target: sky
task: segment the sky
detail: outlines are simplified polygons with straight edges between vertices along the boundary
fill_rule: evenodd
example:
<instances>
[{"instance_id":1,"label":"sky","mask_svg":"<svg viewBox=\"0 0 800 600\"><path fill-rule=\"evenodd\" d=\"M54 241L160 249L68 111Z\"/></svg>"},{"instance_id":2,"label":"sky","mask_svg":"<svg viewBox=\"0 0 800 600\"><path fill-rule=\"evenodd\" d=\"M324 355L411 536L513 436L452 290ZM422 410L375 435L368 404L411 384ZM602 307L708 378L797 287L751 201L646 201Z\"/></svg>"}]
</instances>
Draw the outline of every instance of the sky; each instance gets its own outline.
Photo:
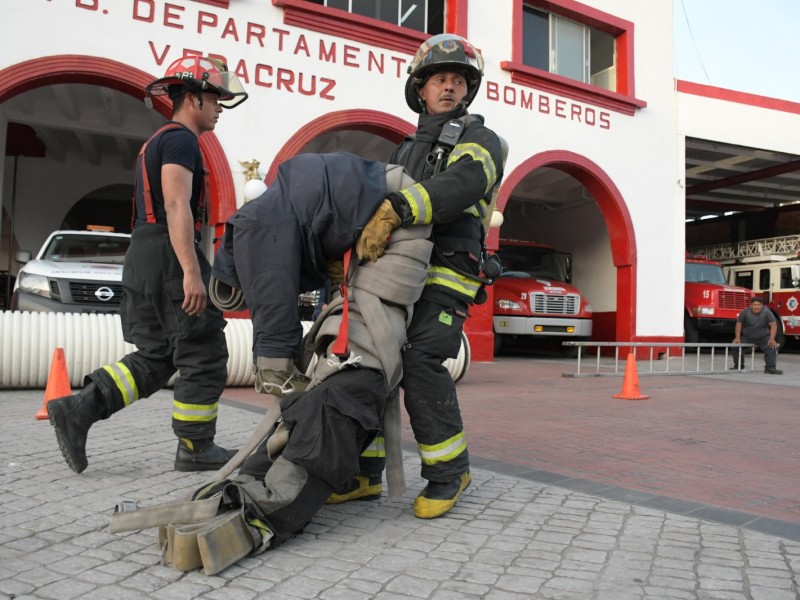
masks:
<instances>
[{"instance_id":1,"label":"sky","mask_svg":"<svg viewBox=\"0 0 800 600\"><path fill-rule=\"evenodd\" d=\"M674 8L675 70L678 79L792 101L800 103L800 0L673 0Z\"/></svg>"}]
</instances>

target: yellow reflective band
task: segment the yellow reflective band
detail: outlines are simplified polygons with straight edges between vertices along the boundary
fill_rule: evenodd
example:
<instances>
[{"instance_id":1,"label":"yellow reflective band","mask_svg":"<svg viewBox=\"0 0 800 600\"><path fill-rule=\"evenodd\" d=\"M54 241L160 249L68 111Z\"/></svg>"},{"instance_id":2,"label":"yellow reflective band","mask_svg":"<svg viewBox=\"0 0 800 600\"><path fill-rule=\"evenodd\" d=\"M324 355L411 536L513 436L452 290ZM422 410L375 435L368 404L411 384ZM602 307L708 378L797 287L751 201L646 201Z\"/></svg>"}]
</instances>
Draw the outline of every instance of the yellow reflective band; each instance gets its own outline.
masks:
<instances>
[{"instance_id":1,"label":"yellow reflective band","mask_svg":"<svg viewBox=\"0 0 800 600\"><path fill-rule=\"evenodd\" d=\"M477 205L473 205L462 211L473 216L477 218L480 218L480 212L477 207Z\"/></svg>"},{"instance_id":2,"label":"yellow reflective band","mask_svg":"<svg viewBox=\"0 0 800 600\"><path fill-rule=\"evenodd\" d=\"M470 156L475 160L482 164L485 176L487 180L487 185L484 193L488 193L493 186L497 178L497 172L495 164L490 154L486 149L479 145L474 143L466 143L456 145L450 155L448 161L448 167L455 162L464 156Z\"/></svg>"},{"instance_id":3,"label":"yellow reflective band","mask_svg":"<svg viewBox=\"0 0 800 600\"><path fill-rule=\"evenodd\" d=\"M417 183L400 191L400 192L409 204L413 217L413 224L429 224L432 220L432 206L428 192L422 184Z\"/></svg>"},{"instance_id":4,"label":"yellow reflective band","mask_svg":"<svg viewBox=\"0 0 800 600\"><path fill-rule=\"evenodd\" d=\"M480 283L473 279L459 274L449 268L437 266L430 266L428 270L428 275L426 285L439 285L446 287L462 294L470 298L474 298L477 294L480 288Z\"/></svg>"},{"instance_id":5,"label":"yellow reflective band","mask_svg":"<svg viewBox=\"0 0 800 600\"><path fill-rule=\"evenodd\" d=\"M418 447L420 457L423 464L430 465L451 460L465 451L467 447L464 433L463 431L445 441L435 445L429 445L419 444Z\"/></svg>"},{"instance_id":6,"label":"yellow reflective band","mask_svg":"<svg viewBox=\"0 0 800 600\"><path fill-rule=\"evenodd\" d=\"M132 374L125 364L121 362L116 363L103 366L103 368L113 380L123 399L125 408L139 399L139 395L138 388Z\"/></svg>"},{"instance_id":7,"label":"yellow reflective band","mask_svg":"<svg viewBox=\"0 0 800 600\"><path fill-rule=\"evenodd\" d=\"M257 529L262 537L269 535L271 531L268 525L261 520L256 518L247 520L247 523Z\"/></svg>"},{"instance_id":8,"label":"yellow reflective band","mask_svg":"<svg viewBox=\"0 0 800 600\"><path fill-rule=\"evenodd\" d=\"M378 435L362 453L360 457L371 458L386 458L384 438Z\"/></svg>"},{"instance_id":9,"label":"yellow reflective band","mask_svg":"<svg viewBox=\"0 0 800 600\"><path fill-rule=\"evenodd\" d=\"M489 204L486 200L482 198L478 203L467 208L463 212L467 213L477 218L482 218L481 213L485 215Z\"/></svg>"},{"instance_id":10,"label":"yellow reflective band","mask_svg":"<svg viewBox=\"0 0 800 600\"><path fill-rule=\"evenodd\" d=\"M207 422L212 421L217 418L218 410L218 402L208 405L186 404L173 399L173 412L172 416L175 420L187 422Z\"/></svg>"}]
</instances>

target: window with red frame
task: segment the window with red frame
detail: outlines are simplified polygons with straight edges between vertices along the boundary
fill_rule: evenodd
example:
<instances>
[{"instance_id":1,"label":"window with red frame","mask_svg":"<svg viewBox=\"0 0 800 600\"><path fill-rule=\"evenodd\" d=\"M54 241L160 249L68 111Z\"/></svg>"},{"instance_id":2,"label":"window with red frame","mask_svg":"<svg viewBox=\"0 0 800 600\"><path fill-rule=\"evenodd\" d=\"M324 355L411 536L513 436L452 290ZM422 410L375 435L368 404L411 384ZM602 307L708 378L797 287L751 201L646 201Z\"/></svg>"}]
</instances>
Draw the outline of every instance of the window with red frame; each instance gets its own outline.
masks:
<instances>
[{"instance_id":1,"label":"window with red frame","mask_svg":"<svg viewBox=\"0 0 800 600\"><path fill-rule=\"evenodd\" d=\"M616 43L615 36L594 26L529 5L523 5L522 60L525 65L608 90L617 92L616 63L615 49Z\"/></svg>"},{"instance_id":2,"label":"window with red frame","mask_svg":"<svg viewBox=\"0 0 800 600\"><path fill-rule=\"evenodd\" d=\"M349 13L378 20L432 35L442 33L444 29L444 20L445 0L305 0L318 5L341 10Z\"/></svg>"}]
</instances>

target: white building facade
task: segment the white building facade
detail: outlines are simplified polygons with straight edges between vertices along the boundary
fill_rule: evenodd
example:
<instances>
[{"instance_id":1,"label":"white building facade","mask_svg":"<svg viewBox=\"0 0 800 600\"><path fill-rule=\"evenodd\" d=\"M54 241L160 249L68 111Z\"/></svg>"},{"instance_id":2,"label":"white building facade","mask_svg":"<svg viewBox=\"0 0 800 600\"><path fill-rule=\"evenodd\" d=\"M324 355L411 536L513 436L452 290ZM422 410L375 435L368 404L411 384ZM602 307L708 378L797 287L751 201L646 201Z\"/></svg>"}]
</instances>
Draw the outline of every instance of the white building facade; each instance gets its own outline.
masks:
<instances>
[{"instance_id":1,"label":"white building facade","mask_svg":"<svg viewBox=\"0 0 800 600\"><path fill-rule=\"evenodd\" d=\"M508 141L510 149L498 205L506 220L489 234L489 248L496 248L500 237L542 241L573 254L574 282L593 304L595 340L681 342L685 236L684 139L692 135L763 148L788 148L800 132L797 113L704 95L701 90L681 91L673 76L672 2L631 0L377 0L4 0L0 33L5 41L0 63L0 141L15 149L0 167L3 212L0 265L4 269L13 248L35 249L51 230L80 219L79 202L95 221L130 192L136 150L170 113L166 102L149 111L142 102L145 86L185 53L222 57L243 83L251 97L238 108L222 115L216 130L200 139L210 177L209 254L225 220L244 202L245 161L258 160L261 176L269 185L280 163L300 152L349 151L383 161L397 142L415 129L416 117L404 103L406 68L420 42L441 31L458 33L483 51L485 80L469 112L484 115L487 125ZM475 308L467 327L475 360L492 360L491 302ZM45 151L25 149L38 139Z\"/></svg>"}]
</instances>

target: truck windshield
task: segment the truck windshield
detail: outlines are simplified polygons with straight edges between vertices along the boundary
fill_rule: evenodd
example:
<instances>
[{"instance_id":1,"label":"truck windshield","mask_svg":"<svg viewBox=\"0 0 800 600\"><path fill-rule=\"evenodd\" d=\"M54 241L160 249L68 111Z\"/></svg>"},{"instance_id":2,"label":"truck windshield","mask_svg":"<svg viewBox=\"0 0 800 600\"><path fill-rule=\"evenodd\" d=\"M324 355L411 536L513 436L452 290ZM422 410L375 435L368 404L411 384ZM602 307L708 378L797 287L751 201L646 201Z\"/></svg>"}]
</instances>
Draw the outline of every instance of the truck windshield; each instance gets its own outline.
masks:
<instances>
[{"instance_id":1,"label":"truck windshield","mask_svg":"<svg viewBox=\"0 0 800 600\"><path fill-rule=\"evenodd\" d=\"M685 263L685 281L688 282L726 284L726 280L722 270L721 266L715 264L693 263Z\"/></svg>"},{"instance_id":2,"label":"truck windshield","mask_svg":"<svg viewBox=\"0 0 800 600\"><path fill-rule=\"evenodd\" d=\"M536 277L556 280L562 282L567 282L567 272L566 255L547 248L523 246L503 246L497 252L503 266L503 277L536 278Z\"/></svg>"},{"instance_id":3,"label":"truck windshield","mask_svg":"<svg viewBox=\"0 0 800 600\"><path fill-rule=\"evenodd\" d=\"M130 242L130 238L121 236L78 235L58 235L52 238L41 258L55 262L71 262L117 264L121 265Z\"/></svg>"}]
</instances>

